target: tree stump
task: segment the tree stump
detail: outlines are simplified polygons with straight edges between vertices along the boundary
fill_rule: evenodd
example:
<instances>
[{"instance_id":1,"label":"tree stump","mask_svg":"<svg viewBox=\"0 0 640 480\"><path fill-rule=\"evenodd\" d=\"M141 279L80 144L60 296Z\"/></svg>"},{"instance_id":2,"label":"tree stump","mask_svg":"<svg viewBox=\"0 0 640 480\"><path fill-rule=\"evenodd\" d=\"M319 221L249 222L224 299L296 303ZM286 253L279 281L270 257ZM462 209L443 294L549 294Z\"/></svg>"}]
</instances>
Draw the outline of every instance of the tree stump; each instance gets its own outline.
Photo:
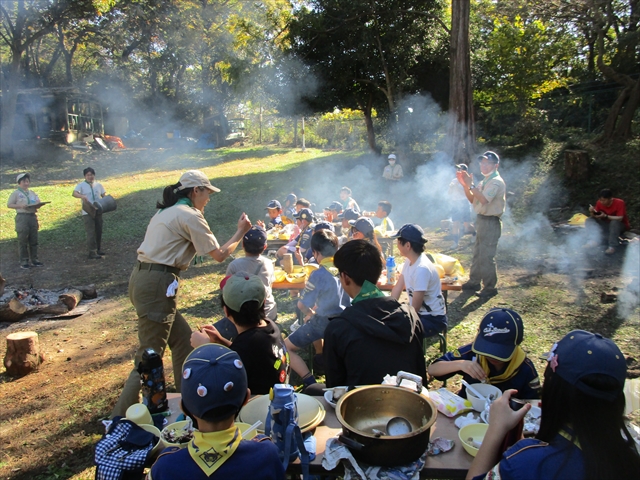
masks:
<instances>
[{"instance_id":1,"label":"tree stump","mask_svg":"<svg viewBox=\"0 0 640 480\"><path fill-rule=\"evenodd\" d=\"M65 305L67 306L68 310L73 310L82 299L84 294L79 290L71 288L67 291L59 296L59 300Z\"/></svg>"},{"instance_id":2,"label":"tree stump","mask_svg":"<svg viewBox=\"0 0 640 480\"><path fill-rule=\"evenodd\" d=\"M27 306L26 306L16 298L11 298L9 302L7 303L0 304L0 321L12 322L16 322L21 320L25 315L28 310Z\"/></svg>"},{"instance_id":3,"label":"tree stump","mask_svg":"<svg viewBox=\"0 0 640 480\"><path fill-rule=\"evenodd\" d=\"M576 181L586 181L589 177L589 156L587 152L582 150L567 150L564 152L565 162L565 178Z\"/></svg>"},{"instance_id":4,"label":"tree stump","mask_svg":"<svg viewBox=\"0 0 640 480\"><path fill-rule=\"evenodd\" d=\"M36 370L45 359L44 354L40 351L38 335L36 332L19 332L10 334L6 337L7 345L7 349L4 361L4 365L9 376L24 376Z\"/></svg>"}]
</instances>

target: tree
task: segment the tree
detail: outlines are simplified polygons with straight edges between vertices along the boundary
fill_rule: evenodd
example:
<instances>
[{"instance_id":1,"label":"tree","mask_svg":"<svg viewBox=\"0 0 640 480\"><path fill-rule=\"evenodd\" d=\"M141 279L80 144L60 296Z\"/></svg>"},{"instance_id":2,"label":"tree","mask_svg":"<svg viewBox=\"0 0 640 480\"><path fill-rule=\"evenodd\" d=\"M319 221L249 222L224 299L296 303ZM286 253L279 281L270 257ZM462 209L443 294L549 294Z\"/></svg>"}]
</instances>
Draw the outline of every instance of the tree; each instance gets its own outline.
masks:
<instances>
[{"instance_id":1,"label":"tree","mask_svg":"<svg viewBox=\"0 0 640 480\"><path fill-rule=\"evenodd\" d=\"M55 26L69 18L85 18L95 15L98 11L92 0L53 0L49 1L43 0L30 1L24 0L0 3L0 38L8 46L11 57L9 67L2 79L2 116L0 130L0 155L11 155L13 151L13 143L12 139L16 106L20 79L21 62L25 51L39 39L54 30ZM104 6L108 7L108 2L104 1Z\"/></svg>"},{"instance_id":2,"label":"tree","mask_svg":"<svg viewBox=\"0 0 640 480\"><path fill-rule=\"evenodd\" d=\"M435 0L424 1L406 0L379 1L375 0L356 0L349 2L338 0L314 0L309 5L296 11L289 32L290 55L303 61L319 79L320 89L316 98L306 98L309 105L323 106L325 111L337 106L359 109L364 113L371 150L377 150L371 117L373 108L389 120L397 144L398 140L396 128L397 109L398 101L405 95L421 91L422 78L415 74L423 65L432 63L441 53L442 31L438 22L442 9L442 2Z\"/></svg>"}]
</instances>

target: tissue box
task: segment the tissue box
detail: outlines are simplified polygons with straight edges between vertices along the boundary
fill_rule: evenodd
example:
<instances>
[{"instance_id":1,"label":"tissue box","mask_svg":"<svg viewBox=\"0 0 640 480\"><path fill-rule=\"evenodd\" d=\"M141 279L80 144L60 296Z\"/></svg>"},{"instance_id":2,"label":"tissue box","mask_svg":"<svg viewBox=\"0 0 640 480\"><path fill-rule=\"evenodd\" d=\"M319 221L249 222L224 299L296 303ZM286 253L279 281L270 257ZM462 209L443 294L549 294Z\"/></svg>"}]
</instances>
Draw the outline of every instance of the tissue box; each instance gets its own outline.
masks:
<instances>
[{"instance_id":1,"label":"tissue box","mask_svg":"<svg viewBox=\"0 0 640 480\"><path fill-rule=\"evenodd\" d=\"M451 392L445 388L441 388L437 390L429 392L431 400L435 403L437 409L447 417L453 417L461 413L469 411L473 409L471 402Z\"/></svg>"}]
</instances>

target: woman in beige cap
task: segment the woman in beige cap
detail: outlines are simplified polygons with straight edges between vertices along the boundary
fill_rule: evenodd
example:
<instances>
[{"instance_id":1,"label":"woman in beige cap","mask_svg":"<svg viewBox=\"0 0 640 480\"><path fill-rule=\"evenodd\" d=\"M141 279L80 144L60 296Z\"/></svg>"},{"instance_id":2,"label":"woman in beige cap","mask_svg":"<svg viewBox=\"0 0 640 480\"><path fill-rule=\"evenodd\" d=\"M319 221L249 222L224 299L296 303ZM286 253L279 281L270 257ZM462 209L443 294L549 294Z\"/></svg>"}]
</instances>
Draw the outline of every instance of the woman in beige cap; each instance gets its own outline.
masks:
<instances>
[{"instance_id":1,"label":"woman in beige cap","mask_svg":"<svg viewBox=\"0 0 640 480\"><path fill-rule=\"evenodd\" d=\"M10 196L6 207L15 209L17 213L15 219L15 229L17 233L19 245L20 264L21 268L26 269L33 267L41 267L44 265L38 259L38 233L39 227L36 212L42 205L37 194L29 189L30 185L30 175L27 173L21 173L17 177L18 188Z\"/></svg>"},{"instance_id":2,"label":"woman in beige cap","mask_svg":"<svg viewBox=\"0 0 640 480\"><path fill-rule=\"evenodd\" d=\"M221 263L234 251L246 232L251 228L251 223L245 212L240 216L235 234L221 247L203 215L204 209L209 200L210 193L221 191L212 185L202 171L190 170L182 175L179 182L164 189L162 202L157 203L158 212L151 219L143 241L137 251L138 257L129 281L129 295L138 315L138 333L140 344L135 357L135 366L125 384L124 389L113 411L111 416L123 416L129 406L139 401L140 375L136 370L145 349L153 349L161 356L168 345L172 352L172 361L176 388L180 393L181 381L180 372L184 361L191 350L190 342L191 328L177 309L177 301L180 273L187 269L195 255L208 255Z\"/></svg>"}]
</instances>

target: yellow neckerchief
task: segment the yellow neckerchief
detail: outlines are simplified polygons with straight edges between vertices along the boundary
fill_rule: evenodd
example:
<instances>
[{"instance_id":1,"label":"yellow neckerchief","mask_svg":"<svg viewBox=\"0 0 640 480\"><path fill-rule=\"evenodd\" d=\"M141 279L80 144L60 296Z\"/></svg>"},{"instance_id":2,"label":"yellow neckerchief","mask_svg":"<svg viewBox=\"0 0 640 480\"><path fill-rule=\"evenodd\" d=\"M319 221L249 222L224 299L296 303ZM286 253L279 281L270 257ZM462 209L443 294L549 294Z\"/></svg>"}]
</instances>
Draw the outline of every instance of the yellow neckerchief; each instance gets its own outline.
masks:
<instances>
[{"instance_id":1,"label":"yellow neckerchief","mask_svg":"<svg viewBox=\"0 0 640 480\"><path fill-rule=\"evenodd\" d=\"M569 427L564 427L560 429L558 433L570 442L572 442L577 448L581 449L580 443L579 442L577 438L573 432Z\"/></svg>"},{"instance_id":2,"label":"yellow neckerchief","mask_svg":"<svg viewBox=\"0 0 640 480\"><path fill-rule=\"evenodd\" d=\"M320 261L320 266L324 267L330 273L335 277L339 273L336 267L334 266L333 261L333 256L329 257L327 257Z\"/></svg>"},{"instance_id":3,"label":"yellow neckerchief","mask_svg":"<svg viewBox=\"0 0 640 480\"><path fill-rule=\"evenodd\" d=\"M228 429L221 431L203 433L195 430L193 439L188 446L189 454L206 476L210 476L226 461L230 458L238 447L242 439L240 431L235 425Z\"/></svg>"},{"instance_id":4,"label":"yellow neckerchief","mask_svg":"<svg viewBox=\"0 0 640 480\"><path fill-rule=\"evenodd\" d=\"M527 356L520 346L517 346L512 357L507 363L507 367L504 372L496 376L490 377L490 373L489 364L486 357L483 355L478 355L478 360L486 375L489 383L494 384L504 382L515 376L518 372L519 368Z\"/></svg>"}]
</instances>

